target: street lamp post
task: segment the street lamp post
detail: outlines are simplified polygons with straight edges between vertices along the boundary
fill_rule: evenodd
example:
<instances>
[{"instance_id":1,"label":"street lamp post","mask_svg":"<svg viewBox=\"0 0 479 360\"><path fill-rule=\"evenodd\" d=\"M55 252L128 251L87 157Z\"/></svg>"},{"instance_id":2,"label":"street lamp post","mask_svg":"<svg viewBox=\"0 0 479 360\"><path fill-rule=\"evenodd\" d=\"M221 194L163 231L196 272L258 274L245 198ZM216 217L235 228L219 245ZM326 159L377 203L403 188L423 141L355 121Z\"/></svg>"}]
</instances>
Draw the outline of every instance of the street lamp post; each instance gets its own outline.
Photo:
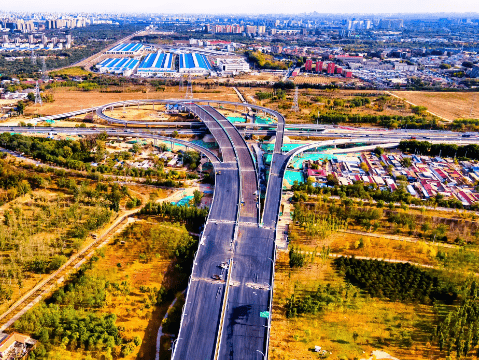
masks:
<instances>
[{"instance_id":1,"label":"street lamp post","mask_svg":"<svg viewBox=\"0 0 479 360\"><path fill-rule=\"evenodd\" d=\"M265 358L265 354L259 350L255 350L258 352L262 355L263 359Z\"/></svg>"}]
</instances>

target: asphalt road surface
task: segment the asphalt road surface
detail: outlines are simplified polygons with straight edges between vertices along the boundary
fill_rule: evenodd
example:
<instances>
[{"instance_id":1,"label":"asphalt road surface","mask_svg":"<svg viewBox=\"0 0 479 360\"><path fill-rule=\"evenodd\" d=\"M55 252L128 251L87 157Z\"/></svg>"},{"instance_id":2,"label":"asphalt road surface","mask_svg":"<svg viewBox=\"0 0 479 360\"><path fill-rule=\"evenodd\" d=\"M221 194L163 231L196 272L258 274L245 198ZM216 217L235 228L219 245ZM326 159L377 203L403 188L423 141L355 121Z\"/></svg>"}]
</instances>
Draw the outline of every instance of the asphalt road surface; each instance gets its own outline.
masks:
<instances>
[{"instance_id":1,"label":"asphalt road surface","mask_svg":"<svg viewBox=\"0 0 479 360\"><path fill-rule=\"evenodd\" d=\"M240 221L245 222L257 223L259 214L257 191L258 186L256 168L250 152L244 139L235 127L224 116L211 106L205 106L204 109L214 117L219 122L229 135L236 150L240 167L242 204L240 215Z\"/></svg>"},{"instance_id":2,"label":"asphalt road surface","mask_svg":"<svg viewBox=\"0 0 479 360\"><path fill-rule=\"evenodd\" d=\"M220 147L223 159L222 163L215 166L216 176L214 199L195 260L190 284L188 288L187 299L183 312L179 337L174 352L174 359L213 359L216 345L226 288L227 270L218 266L231 260L233 252L233 241L238 213L240 187L239 180L239 172L233 146L226 132L211 115L202 108L194 104L188 105L188 109L200 117L215 138ZM221 275L221 279L213 279Z\"/></svg>"}]
</instances>

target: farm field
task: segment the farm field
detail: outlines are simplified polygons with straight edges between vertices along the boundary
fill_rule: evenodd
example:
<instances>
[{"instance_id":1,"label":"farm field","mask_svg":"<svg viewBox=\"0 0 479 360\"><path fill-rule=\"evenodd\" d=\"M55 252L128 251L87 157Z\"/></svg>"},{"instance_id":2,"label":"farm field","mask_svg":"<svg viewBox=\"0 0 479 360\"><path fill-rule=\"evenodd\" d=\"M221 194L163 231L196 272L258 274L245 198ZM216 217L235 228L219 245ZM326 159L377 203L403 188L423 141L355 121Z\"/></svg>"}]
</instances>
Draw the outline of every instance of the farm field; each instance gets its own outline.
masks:
<instances>
[{"instance_id":1,"label":"farm field","mask_svg":"<svg viewBox=\"0 0 479 360\"><path fill-rule=\"evenodd\" d=\"M479 98L476 92L434 92L412 91L392 91L392 93L418 106L425 106L430 111L451 121L461 118L471 118L471 108L472 110L472 118L479 118Z\"/></svg>"}]
</instances>

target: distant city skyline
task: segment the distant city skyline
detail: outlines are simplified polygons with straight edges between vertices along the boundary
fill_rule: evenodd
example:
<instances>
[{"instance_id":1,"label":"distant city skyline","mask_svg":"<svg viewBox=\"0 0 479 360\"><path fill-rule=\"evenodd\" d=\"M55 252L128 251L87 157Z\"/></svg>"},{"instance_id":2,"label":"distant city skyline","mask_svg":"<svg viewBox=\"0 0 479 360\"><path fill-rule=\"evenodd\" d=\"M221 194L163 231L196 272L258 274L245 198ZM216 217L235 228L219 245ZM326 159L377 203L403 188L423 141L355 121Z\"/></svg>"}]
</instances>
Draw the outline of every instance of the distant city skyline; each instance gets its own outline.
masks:
<instances>
[{"instance_id":1,"label":"distant city skyline","mask_svg":"<svg viewBox=\"0 0 479 360\"><path fill-rule=\"evenodd\" d=\"M293 2L286 0L246 0L231 2L220 0L197 1L189 0L163 3L159 1L143 0L130 1L124 0L108 0L104 1L90 0L84 0L80 2L68 2L57 0L17 0L4 3L1 10L5 11L28 12L100 12L123 13L196 14L293 14L317 12L321 14L378 14L451 13L470 13L479 12L479 0L458 0L453 2L444 0L429 0L425 1L409 0L390 2L379 0L366 0L359 2L348 0L338 0L328 3L309 0L297 0Z\"/></svg>"}]
</instances>

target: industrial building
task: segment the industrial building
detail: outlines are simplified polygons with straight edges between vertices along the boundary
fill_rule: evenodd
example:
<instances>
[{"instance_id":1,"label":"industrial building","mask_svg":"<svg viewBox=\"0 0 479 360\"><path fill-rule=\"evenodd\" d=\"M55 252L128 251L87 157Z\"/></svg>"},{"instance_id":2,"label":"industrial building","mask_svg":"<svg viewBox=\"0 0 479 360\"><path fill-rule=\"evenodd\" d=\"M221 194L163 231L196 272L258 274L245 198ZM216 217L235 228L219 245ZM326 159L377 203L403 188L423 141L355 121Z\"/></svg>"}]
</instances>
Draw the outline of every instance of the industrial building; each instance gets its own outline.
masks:
<instances>
[{"instance_id":1,"label":"industrial building","mask_svg":"<svg viewBox=\"0 0 479 360\"><path fill-rule=\"evenodd\" d=\"M179 73L196 74L201 75L205 74L205 75L210 73L212 69L209 61L206 56L196 53L192 53L188 54L179 54Z\"/></svg>"},{"instance_id":2,"label":"industrial building","mask_svg":"<svg viewBox=\"0 0 479 360\"><path fill-rule=\"evenodd\" d=\"M171 53L165 53L160 52L147 55L145 59L139 64L137 71L137 75L142 77L161 76L167 76L172 74L176 72L174 65L173 56Z\"/></svg>"},{"instance_id":3,"label":"industrial building","mask_svg":"<svg viewBox=\"0 0 479 360\"><path fill-rule=\"evenodd\" d=\"M243 59L221 58L217 58L216 63L217 67L220 69L223 74L230 74L235 75L240 73L249 72L250 72L250 67L248 63Z\"/></svg>"},{"instance_id":4,"label":"industrial building","mask_svg":"<svg viewBox=\"0 0 479 360\"><path fill-rule=\"evenodd\" d=\"M145 46L143 44L139 43L129 43L123 44L123 43L114 47L108 51L109 54L122 55L140 55Z\"/></svg>"},{"instance_id":5,"label":"industrial building","mask_svg":"<svg viewBox=\"0 0 479 360\"><path fill-rule=\"evenodd\" d=\"M133 74L139 64L139 60L132 58L124 57L126 58L108 58L100 62L96 66L100 73L106 73L121 74L125 76L129 76Z\"/></svg>"}]
</instances>

